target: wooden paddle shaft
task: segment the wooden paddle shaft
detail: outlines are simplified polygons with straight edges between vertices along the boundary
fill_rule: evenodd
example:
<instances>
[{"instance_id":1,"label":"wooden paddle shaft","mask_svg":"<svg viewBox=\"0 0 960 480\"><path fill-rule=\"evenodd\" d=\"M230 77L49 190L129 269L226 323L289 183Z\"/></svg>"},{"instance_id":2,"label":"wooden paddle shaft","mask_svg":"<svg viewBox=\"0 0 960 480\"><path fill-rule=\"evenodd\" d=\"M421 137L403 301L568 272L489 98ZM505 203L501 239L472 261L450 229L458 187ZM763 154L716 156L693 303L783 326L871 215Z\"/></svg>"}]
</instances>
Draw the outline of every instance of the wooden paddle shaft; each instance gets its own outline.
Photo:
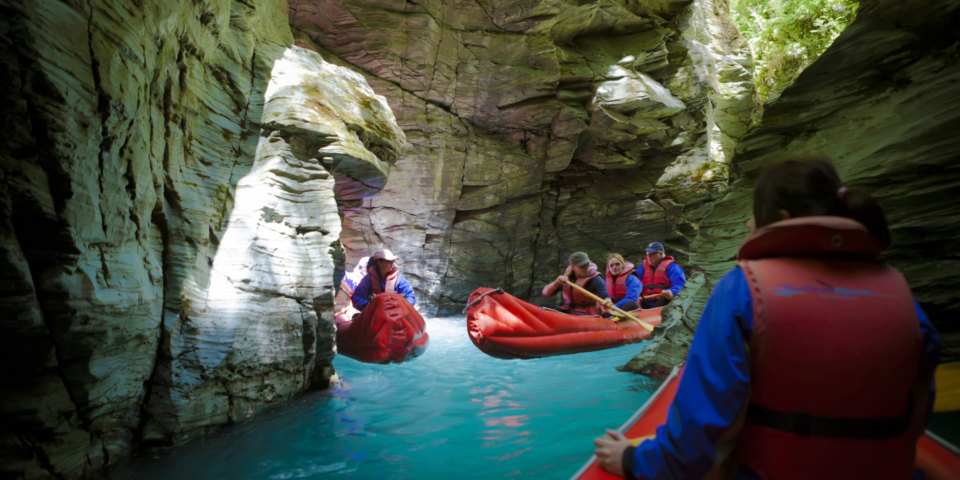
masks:
<instances>
[{"instance_id":1,"label":"wooden paddle shaft","mask_svg":"<svg viewBox=\"0 0 960 480\"><path fill-rule=\"evenodd\" d=\"M614 306L610 308L617 314L639 323L650 332L653 332L654 327L643 321L633 315L622 310ZM597 296L588 290L564 277L564 282L572 287L577 289L586 295L598 302L603 303L606 301L605 300Z\"/></svg>"}]
</instances>

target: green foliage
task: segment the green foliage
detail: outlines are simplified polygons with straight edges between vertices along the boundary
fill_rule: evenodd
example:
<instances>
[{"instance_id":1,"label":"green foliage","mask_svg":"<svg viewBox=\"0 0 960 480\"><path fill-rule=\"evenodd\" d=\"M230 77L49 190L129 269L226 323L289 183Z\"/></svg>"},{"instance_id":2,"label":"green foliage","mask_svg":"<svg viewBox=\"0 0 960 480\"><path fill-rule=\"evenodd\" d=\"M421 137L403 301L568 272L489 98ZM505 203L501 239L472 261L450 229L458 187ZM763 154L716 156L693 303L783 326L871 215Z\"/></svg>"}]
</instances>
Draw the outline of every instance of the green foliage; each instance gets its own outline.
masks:
<instances>
[{"instance_id":1,"label":"green foliage","mask_svg":"<svg viewBox=\"0 0 960 480\"><path fill-rule=\"evenodd\" d=\"M855 17L860 2L856 0L730 0L730 12L742 34L747 38L755 59L754 79L764 102L774 99L809 65L826 50L833 41Z\"/></svg>"}]
</instances>

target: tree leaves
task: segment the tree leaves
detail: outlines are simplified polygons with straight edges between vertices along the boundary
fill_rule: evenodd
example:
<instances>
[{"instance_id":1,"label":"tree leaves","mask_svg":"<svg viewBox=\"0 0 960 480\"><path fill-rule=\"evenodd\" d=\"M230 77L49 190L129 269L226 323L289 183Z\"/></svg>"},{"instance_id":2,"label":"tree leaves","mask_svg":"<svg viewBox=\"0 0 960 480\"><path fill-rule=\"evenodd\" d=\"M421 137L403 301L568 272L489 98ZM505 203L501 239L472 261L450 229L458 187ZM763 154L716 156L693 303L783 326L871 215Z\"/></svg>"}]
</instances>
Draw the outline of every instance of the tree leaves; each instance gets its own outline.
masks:
<instances>
[{"instance_id":1,"label":"tree leaves","mask_svg":"<svg viewBox=\"0 0 960 480\"><path fill-rule=\"evenodd\" d=\"M754 79L764 103L773 100L809 65L820 56L855 17L860 3L856 0L730 0L730 12L742 34L747 38L755 60Z\"/></svg>"}]
</instances>

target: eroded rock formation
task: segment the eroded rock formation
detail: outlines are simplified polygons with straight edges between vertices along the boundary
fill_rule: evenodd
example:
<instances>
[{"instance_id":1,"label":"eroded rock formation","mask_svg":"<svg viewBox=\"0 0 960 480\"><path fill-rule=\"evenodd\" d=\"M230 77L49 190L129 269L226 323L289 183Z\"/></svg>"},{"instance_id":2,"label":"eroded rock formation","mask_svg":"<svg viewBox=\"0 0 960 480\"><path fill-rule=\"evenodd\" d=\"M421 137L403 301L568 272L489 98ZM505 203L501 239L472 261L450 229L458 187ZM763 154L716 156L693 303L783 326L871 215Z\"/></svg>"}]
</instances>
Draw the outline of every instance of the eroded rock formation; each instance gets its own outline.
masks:
<instances>
[{"instance_id":1,"label":"eroded rock formation","mask_svg":"<svg viewBox=\"0 0 960 480\"><path fill-rule=\"evenodd\" d=\"M412 145L395 166L382 194L363 203L357 215L344 225L342 240L350 262L385 244L401 256L401 266L430 309L456 313L476 286L501 286L518 295L549 302L533 294L555 276L572 250L585 250L602 261L608 251L620 251L636 261L649 240L665 241L684 257L707 205L724 189L733 145L746 131L756 107L749 55L720 1L597 2L528 1L499 4L430 1L413 3L352 0L291 0L291 20L299 45L317 49L328 59L361 71L377 92L385 95Z\"/></svg>"},{"instance_id":2,"label":"eroded rock formation","mask_svg":"<svg viewBox=\"0 0 960 480\"><path fill-rule=\"evenodd\" d=\"M732 167L737 173L729 191L701 224L689 261L707 275L697 280L698 287L683 294L685 302L671 307L660 338L625 365L628 370L646 373L662 373L685 358L689 342L713 283L734 265L738 246L748 233L745 223L751 216L752 183L762 168L781 155L820 152L835 159L839 173L848 185L865 188L885 207L894 243L881 257L903 272L928 316L943 332L960 329L958 299L960 262L955 253L960 247L960 153L960 112L957 107L960 96L960 2L915 3L886 0L862 3L856 19L831 47L765 110L761 124L738 144ZM944 361L957 359L958 351L948 346Z\"/></svg>"},{"instance_id":3,"label":"eroded rock formation","mask_svg":"<svg viewBox=\"0 0 960 480\"><path fill-rule=\"evenodd\" d=\"M96 474L144 443L170 444L192 438L212 426L246 418L266 404L292 396L311 385L325 388L332 373L334 264L340 256L338 211L378 192L405 144L403 134L383 98L376 95L359 75L325 62L317 53L293 47L285 5L277 2L76 2L38 1L3 7L4 124L0 200L0 333L4 384L0 399L3 427L2 476L74 478Z\"/></svg>"},{"instance_id":4,"label":"eroded rock formation","mask_svg":"<svg viewBox=\"0 0 960 480\"><path fill-rule=\"evenodd\" d=\"M720 0L455 2L292 0L286 4L265 0L138 2L40 0L3 6L4 137L0 159L0 345L3 357L1 472L70 478L94 474L144 443L180 443L215 425L247 418L260 407L329 380L333 328L330 318L335 269L383 245L395 250L427 310L454 312L478 285L501 286L528 297L556 274L568 252L582 248L598 259L615 250L636 261L648 240L663 240L687 268L690 284L670 309L662 341L632 365L642 372L680 359L713 281L729 268L743 234L751 178L774 154L814 149L836 157L852 184L873 188L892 214L897 247L888 258L903 269L933 316L955 313L957 225L957 129L957 3L866 1L855 26L769 110L763 128L745 139L731 168L732 151L756 112L749 57Z\"/></svg>"}]
</instances>

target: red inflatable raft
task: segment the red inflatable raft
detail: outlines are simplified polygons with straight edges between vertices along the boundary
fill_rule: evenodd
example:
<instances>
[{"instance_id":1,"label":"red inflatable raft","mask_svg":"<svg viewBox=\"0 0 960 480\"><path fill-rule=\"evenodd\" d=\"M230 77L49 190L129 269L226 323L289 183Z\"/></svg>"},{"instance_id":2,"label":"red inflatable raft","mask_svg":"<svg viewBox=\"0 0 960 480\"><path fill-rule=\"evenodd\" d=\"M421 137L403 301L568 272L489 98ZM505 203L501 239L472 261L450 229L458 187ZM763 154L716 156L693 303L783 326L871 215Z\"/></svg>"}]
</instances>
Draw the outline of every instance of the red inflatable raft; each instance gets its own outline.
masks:
<instances>
[{"instance_id":1,"label":"red inflatable raft","mask_svg":"<svg viewBox=\"0 0 960 480\"><path fill-rule=\"evenodd\" d=\"M671 373L661 386L651 397L619 430L636 445L645 439L653 437L658 427L665 423L670 406L676 394L683 366L677 366ZM916 456L916 467L924 472L926 480L954 480L960 478L960 451L955 447L928 430L918 441ZM572 476L570 480L612 480L622 478L600 469L595 456L591 456L585 465Z\"/></svg>"},{"instance_id":2,"label":"red inflatable raft","mask_svg":"<svg viewBox=\"0 0 960 480\"><path fill-rule=\"evenodd\" d=\"M501 290L481 287L475 290L470 296L466 310L468 334L475 345L486 354L500 358L532 358L600 350L648 340L652 337L647 328L637 322L629 320L617 322L603 317L572 315L540 307L521 300ZM660 308L632 312L642 321L650 325L660 324Z\"/></svg>"},{"instance_id":3,"label":"red inflatable raft","mask_svg":"<svg viewBox=\"0 0 960 480\"><path fill-rule=\"evenodd\" d=\"M425 320L402 295L395 293L381 293L376 295L359 315L350 320L352 307L348 307L337 314L337 328L336 341L338 353L342 354L363 362L384 364L392 362L399 363L422 354L426 349L429 337L427 333Z\"/></svg>"}]
</instances>

